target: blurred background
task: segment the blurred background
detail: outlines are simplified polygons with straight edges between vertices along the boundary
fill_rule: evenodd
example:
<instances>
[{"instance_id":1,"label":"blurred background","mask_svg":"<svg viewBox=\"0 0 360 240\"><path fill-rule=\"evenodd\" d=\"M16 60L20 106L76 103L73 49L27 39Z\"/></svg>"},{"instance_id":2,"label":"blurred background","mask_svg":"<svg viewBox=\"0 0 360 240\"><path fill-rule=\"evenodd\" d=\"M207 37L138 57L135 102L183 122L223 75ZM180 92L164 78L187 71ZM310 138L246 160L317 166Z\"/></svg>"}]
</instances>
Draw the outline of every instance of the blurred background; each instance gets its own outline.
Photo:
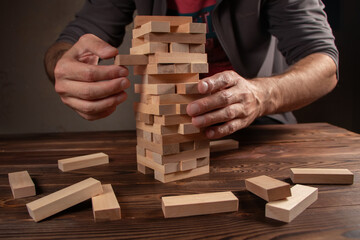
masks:
<instances>
[{"instance_id":1,"label":"blurred background","mask_svg":"<svg viewBox=\"0 0 360 240\"><path fill-rule=\"evenodd\" d=\"M16 134L62 132L103 131L136 129L133 110L133 102L138 99L132 86L127 91L129 96L127 101L119 106L115 113L105 119L90 122L82 119L79 115L62 103L45 73L43 65L43 57L46 50L56 39L67 23L73 19L76 12L82 7L84 0L2 0L0 12L0 44L1 48L0 69L0 134ZM300 110L293 112L300 123L311 122L326 122L360 133L360 78L358 72L360 68L359 59L359 47L360 13L359 2L355 0L324 0L330 24L333 28L337 46L340 52L340 81L334 91L311 105ZM129 24L123 44L119 49L122 54L129 54L132 25ZM139 76L133 77L131 67L129 79L133 82L140 82ZM101 64L111 64L111 61L106 61Z\"/></svg>"}]
</instances>

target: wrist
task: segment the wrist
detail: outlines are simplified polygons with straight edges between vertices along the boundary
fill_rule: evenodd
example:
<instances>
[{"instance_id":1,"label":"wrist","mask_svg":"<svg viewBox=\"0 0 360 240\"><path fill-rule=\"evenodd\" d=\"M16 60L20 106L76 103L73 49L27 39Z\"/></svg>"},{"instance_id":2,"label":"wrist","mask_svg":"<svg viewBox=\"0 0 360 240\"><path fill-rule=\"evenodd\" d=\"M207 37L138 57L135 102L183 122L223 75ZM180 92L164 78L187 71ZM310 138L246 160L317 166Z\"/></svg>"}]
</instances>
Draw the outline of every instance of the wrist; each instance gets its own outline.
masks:
<instances>
[{"instance_id":1,"label":"wrist","mask_svg":"<svg viewBox=\"0 0 360 240\"><path fill-rule=\"evenodd\" d=\"M58 61L63 55L63 54L73 46L69 43L62 42L58 42L54 44L47 50L47 51L44 58L44 64L47 75L51 82L54 84L55 82L54 70L56 65Z\"/></svg>"}]
</instances>

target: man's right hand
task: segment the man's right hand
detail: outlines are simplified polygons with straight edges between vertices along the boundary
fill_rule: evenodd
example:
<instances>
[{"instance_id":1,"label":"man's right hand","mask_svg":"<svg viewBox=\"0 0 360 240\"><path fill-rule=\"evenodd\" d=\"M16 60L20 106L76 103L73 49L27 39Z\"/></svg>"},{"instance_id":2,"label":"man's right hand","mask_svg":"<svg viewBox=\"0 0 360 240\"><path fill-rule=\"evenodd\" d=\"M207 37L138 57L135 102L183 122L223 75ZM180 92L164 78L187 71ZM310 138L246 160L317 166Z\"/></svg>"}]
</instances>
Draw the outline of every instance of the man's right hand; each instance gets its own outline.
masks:
<instances>
[{"instance_id":1,"label":"man's right hand","mask_svg":"<svg viewBox=\"0 0 360 240\"><path fill-rule=\"evenodd\" d=\"M71 48L64 53L57 63L54 70L55 84L55 90L60 96L62 101L67 105L75 110L79 115L88 120L94 120L106 117L116 110L117 105L125 101L128 95L123 91L131 85L127 77L128 71L125 67L113 65L105 66L101 66L97 65L99 58L104 59L114 58L118 53L118 50L94 35L90 34L85 34Z\"/></svg>"}]
</instances>

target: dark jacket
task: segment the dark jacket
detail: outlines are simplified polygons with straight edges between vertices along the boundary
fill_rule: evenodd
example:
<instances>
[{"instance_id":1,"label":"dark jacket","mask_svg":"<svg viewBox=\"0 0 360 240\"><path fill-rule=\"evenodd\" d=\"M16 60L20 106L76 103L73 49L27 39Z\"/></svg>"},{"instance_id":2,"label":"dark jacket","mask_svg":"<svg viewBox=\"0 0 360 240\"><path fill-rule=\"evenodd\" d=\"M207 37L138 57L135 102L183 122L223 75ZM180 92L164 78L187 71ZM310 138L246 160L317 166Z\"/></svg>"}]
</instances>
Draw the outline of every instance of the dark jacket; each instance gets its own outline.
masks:
<instances>
[{"instance_id":1,"label":"dark jacket","mask_svg":"<svg viewBox=\"0 0 360 240\"><path fill-rule=\"evenodd\" d=\"M324 6L320 0L218 0L212 14L212 20L216 34L224 50L237 73L246 78L253 78L259 76L270 76L284 71L290 65L310 54L320 52L329 55L338 66L338 53L334 41L334 37L323 10ZM125 33L125 26L132 22L135 9L139 15L166 15L167 9L167 0L93 0L86 2L82 10L76 15L76 19L68 25L57 40L75 43L82 34L92 33L114 46L120 46ZM291 113L279 115L272 115L272 117L282 122L297 122Z\"/></svg>"}]
</instances>

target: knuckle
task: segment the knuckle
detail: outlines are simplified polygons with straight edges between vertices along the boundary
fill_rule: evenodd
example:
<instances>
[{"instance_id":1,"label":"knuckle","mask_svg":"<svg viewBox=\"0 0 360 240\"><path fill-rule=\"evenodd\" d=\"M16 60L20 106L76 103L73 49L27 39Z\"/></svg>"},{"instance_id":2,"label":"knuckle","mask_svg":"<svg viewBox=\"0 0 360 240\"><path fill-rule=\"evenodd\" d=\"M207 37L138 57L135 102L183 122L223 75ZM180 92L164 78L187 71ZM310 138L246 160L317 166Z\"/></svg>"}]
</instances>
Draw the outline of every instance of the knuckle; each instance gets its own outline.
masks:
<instances>
[{"instance_id":1,"label":"knuckle","mask_svg":"<svg viewBox=\"0 0 360 240\"><path fill-rule=\"evenodd\" d=\"M235 122L231 122L228 124L228 128L227 129L229 134L235 132L237 129L237 124Z\"/></svg>"},{"instance_id":2,"label":"knuckle","mask_svg":"<svg viewBox=\"0 0 360 240\"><path fill-rule=\"evenodd\" d=\"M96 111L95 107L90 103L87 103L83 105L81 111L85 114L87 115L95 113Z\"/></svg>"},{"instance_id":3,"label":"knuckle","mask_svg":"<svg viewBox=\"0 0 360 240\"><path fill-rule=\"evenodd\" d=\"M90 81L94 80L95 77L95 73L93 69L89 67L85 68L84 71L83 76L84 80Z\"/></svg>"},{"instance_id":4,"label":"knuckle","mask_svg":"<svg viewBox=\"0 0 360 240\"><path fill-rule=\"evenodd\" d=\"M234 108L230 106L231 107L226 108L225 111L225 115L226 119L234 119L236 117L236 113Z\"/></svg>"},{"instance_id":5,"label":"knuckle","mask_svg":"<svg viewBox=\"0 0 360 240\"><path fill-rule=\"evenodd\" d=\"M88 100L93 99L95 94L94 93L94 89L89 86L85 86L87 87L82 88L81 93L80 93L82 98Z\"/></svg>"},{"instance_id":6,"label":"knuckle","mask_svg":"<svg viewBox=\"0 0 360 240\"><path fill-rule=\"evenodd\" d=\"M230 99L231 95L228 91L223 91L219 92L219 94L220 102L224 105L228 105L230 103Z\"/></svg>"}]
</instances>

